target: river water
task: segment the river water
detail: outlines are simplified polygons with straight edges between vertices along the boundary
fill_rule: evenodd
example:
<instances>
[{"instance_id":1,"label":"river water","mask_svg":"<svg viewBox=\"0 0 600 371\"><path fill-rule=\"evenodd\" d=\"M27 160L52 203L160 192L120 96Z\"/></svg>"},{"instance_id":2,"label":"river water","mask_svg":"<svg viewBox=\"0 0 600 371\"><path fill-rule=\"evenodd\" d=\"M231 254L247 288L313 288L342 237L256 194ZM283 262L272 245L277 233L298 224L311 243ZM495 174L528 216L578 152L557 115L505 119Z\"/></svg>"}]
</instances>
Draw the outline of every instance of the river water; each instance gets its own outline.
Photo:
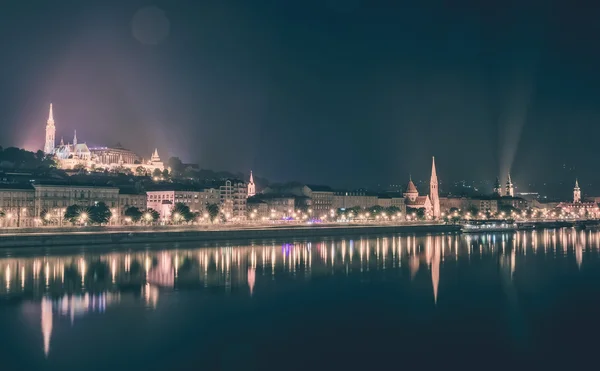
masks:
<instances>
[{"instance_id":1,"label":"river water","mask_svg":"<svg viewBox=\"0 0 600 371\"><path fill-rule=\"evenodd\" d=\"M0 251L0 370L353 370L456 367L463 369L581 366L598 355L600 342L600 232L564 229L500 234L464 235L389 235L380 237L244 243L147 245L54 249L50 251L14 249Z\"/></svg>"}]
</instances>

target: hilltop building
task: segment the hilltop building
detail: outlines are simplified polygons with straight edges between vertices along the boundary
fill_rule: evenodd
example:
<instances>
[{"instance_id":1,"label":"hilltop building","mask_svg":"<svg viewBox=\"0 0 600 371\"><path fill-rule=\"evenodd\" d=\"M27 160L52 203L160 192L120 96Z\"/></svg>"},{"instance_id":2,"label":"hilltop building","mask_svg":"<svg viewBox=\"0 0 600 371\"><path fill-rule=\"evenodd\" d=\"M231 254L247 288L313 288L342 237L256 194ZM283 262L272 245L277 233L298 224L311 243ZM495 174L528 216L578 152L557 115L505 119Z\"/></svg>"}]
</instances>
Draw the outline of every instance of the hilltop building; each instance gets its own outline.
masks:
<instances>
[{"instance_id":1,"label":"hilltop building","mask_svg":"<svg viewBox=\"0 0 600 371\"><path fill-rule=\"evenodd\" d=\"M76 130L74 134L72 143L67 143L61 138L59 145L57 147L55 141L56 128L53 113L53 106L50 104L49 116L46 124L44 152L47 155L54 156L59 168L66 169L74 169L80 167L90 170L97 169L104 169L108 170L121 168L128 169L135 173L140 171L150 174L156 170L163 171L165 167L158 154L156 148L149 161L145 161L131 151L124 148L119 144L114 148L104 147L94 148L90 149L85 142L81 143L78 140Z\"/></svg>"}]
</instances>

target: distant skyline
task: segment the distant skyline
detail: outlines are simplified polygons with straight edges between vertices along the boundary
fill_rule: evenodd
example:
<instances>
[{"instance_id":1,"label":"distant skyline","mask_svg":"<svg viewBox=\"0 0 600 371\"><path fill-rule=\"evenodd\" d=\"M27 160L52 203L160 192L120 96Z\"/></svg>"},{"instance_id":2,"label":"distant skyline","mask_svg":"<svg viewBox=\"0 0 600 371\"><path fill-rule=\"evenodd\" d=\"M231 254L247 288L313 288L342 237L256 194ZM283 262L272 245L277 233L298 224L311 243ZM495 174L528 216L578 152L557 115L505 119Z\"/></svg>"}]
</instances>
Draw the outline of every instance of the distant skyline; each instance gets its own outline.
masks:
<instances>
[{"instance_id":1,"label":"distant skyline","mask_svg":"<svg viewBox=\"0 0 600 371\"><path fill-rule=\"evenodd\" d=\"M276 181L298 180L341 187L355 187L382 184L404 184L411 173L415 179L428 179L430 156L436 156L440 181L504 178L509 170L517 186L572 175L589 184L600 184L596 163L600 150L594 141L600 131L596 123L600 118L600 53L596 47L600 6L577 7L566 1L505 1L496 5L470 1L333 1L215 0L199 1L54 1L32 5L15 2L5 5L0 16L4 58L0 76L0 145L41 149L49 103L54 103L58 139L70 140L75 129L79 139L97 147L119 143L147 157L157 144L162 157L176 156L209 169L249 173ZM574 169L563 175L562 166Z\"/></svg>"}]
</instances>

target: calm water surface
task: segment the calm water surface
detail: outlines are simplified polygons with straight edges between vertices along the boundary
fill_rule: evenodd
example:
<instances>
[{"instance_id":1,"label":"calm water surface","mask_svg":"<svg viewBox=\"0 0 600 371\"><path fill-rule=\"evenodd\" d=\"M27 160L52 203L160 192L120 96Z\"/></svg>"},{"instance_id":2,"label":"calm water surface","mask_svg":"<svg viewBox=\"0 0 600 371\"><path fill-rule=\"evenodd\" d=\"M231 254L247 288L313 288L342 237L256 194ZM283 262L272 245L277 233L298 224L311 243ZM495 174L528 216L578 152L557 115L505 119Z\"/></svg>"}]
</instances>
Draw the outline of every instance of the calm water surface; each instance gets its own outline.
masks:
<instances>
[{"instance_id":1,"label":"calm water surface","mask_svg":"<svg viewBox=\"0 0 600 371\"><path fill-rule=\"evenodd\" d=\"M92 248L52 250L0 250L0 370L351 370L457 367L464 369L540 367L597 368L600 349L600 232L566 229L483 235L392 235L380 237L217 245L181 244L142 246L116 250Z\"/></svg>"}]
</instances>

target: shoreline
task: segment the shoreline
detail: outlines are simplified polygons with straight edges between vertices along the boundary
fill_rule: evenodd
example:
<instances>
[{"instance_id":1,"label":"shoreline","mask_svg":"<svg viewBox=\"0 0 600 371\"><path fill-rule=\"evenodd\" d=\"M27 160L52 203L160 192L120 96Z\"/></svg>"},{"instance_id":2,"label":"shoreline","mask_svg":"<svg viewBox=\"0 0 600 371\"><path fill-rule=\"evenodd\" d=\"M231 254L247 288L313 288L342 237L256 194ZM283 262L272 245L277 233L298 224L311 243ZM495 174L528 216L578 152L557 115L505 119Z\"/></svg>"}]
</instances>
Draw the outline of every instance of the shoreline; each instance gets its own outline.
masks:
<instances>
[{"instance_id":1,"label":"shoreline","mask_svg":"<svg viewBox=\"0 0 600 371\"><path fill-rule=\"evenodd\" d=\"M378 235L389 233L460 233L460 226L456 225L435 224L363 225L333 225L311 226L299 225L295 226L279 225L272 226L236 227L217 229L211 229L207 227L187 226L176 229L172 227L136 228L117 228L95 227L83 229L79 228L67 228L59 230L46 231L34 230L21 230L17 231L3 230L0 234L0 248L37 247L41 248L52 247L106 245L163 243L168 242L204 242L224 240L256 240L290 238L332 237L343 235L354 236Z\"/></svg>"}]
</instances>

